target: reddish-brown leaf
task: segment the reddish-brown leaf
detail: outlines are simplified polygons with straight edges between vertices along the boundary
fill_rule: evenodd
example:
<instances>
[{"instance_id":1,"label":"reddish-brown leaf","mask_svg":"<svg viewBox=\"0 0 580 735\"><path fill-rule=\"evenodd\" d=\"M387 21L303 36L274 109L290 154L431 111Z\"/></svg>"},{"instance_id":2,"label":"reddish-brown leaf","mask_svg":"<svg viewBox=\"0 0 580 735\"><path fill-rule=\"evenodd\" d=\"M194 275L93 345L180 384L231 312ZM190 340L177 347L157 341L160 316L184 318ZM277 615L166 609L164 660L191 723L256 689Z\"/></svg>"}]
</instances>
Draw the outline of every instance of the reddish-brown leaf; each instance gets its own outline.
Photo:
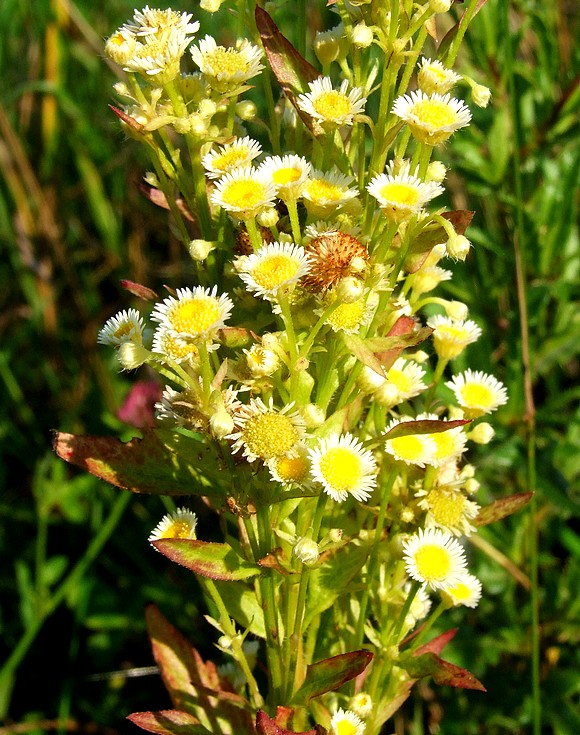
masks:
<instances>
[{"instance_id":1,"label":"reddish-brown leaf","mask_svg":"<svg viewBox=\"0 0 580 735\"><path fill-rule=\"evenodd\" d=\"M516 512L527 505L533 496L533 492L528 492L511 495L505 498L498 499L489 505L480 509L478 516L474 521L474 525L479 527L484 526L502 519Z\"/></svg>"},{"instance_id":2,"label":"reddish-brown leaf","mask_svg":"<svg viewBox=\"0 0 580 735\"><path fill-rule=\"evenodd\" d=\"M139 727L149 732L155 733L158 735L206 735L211 732L201 725L198 719L192 715L182 711L176 710L163 710L155 712L151 711L133 713L126 718Z\"/></svg>"},{"instance_id":3,"label":"reddish-brown leaf","mask_svg":"<svg viewBox=\"0 0 580 735\"><path fill-rule=\"evenodd\" d=\"M428 652L419 656L411 656L407 658L402 658L400 664L413 679L419 679L428 676L432 676L435 682L440 685L446 685L458 688L486 691L485 687L467 670L443 660L439 656L432 652Z\"/></svg>"},{"instance_id":4,"label":"reddish-brown leaf","mask_svg":"<svg viewBox=\"0 0 580 735\"><path fill-rule=\"evenodd\" d=\"M451 629L443 633L416 649L413 653L414 656L419 656L425 653L433 653L437 654L441 653L444 648L455 636L458 630L456 627L455 629Z\"/></svg>"},{"instance_id":5,"label":"reddish-brown leaf","mask_svg":"<svg viewBox=\"0 0 580 735\"><path fill-rule=\"evenodd\" d=\"M287 729L284 725L278 723L278 715L275 720L271 718L263 711L259 709L256 719L256 728L259 735L324 735L328 732L318 724L313 730L299 732ZM285 718L286 725L288 718Z\"/></svg>"},{"instance_id":6,"label":"reddish-brown leaf","mask_svg":"<svg viewBox=\"0 0 580 735\"><path fill-rule=\"evenodd\" d=\"M381 436L384 439L393 439L410 435L440 433L470 423L470 420L462 419L447 421L430 420L426 419L417 421L406 421L397 425Z\"/></svg>"},{"instance_id":7,"label":"reddish-brown leaf","mask_svg":"<svg viewBox=\"0 0 580 735\"><path fill-rule=\"evenodd\" d=\"M236 554L232 547L226 544L187 539L165 539L154 540L153 545L159 551L173 561L193 571L201 576L216 580L229 581L248 579L261 573L261 569L258 565L247 562Z\"/></svg>"},{"instance_id":8,"label":"reddish-brown leaf","mask_svg":"<svg viewBox=\"0 0 580 735\"><path fill-rule=\"evenodd\" d=\"M353 679L366 669L374 656L370 651L360 650L328 658L308 666L305 680L293 699L294 704L305 704L311 699L327 692L336 690L345 683Z\"/></svg>"},{"instance_id":9,"label":"reddish-brown leaf","mask_svg":"<svg viewBox=\"0 0 580 735\"><path fill-rule=\"evenodd\" d=\"M129 280L124 279L119 282L123 288L139 298L148 301L154 301L160 297L151 289L147 287Z\"/></svg>"}]
</instances>

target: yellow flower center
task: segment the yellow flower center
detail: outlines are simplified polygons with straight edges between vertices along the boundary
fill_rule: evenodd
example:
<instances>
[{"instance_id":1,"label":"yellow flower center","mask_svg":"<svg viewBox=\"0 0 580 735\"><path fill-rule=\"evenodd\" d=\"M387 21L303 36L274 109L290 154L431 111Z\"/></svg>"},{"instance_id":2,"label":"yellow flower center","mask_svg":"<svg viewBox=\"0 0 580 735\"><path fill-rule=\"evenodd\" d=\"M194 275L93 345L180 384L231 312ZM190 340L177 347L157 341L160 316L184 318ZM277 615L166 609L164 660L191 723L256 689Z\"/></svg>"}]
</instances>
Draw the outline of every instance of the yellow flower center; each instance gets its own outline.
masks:
<instances>
[{"instance_id":1,"label":"yellow flower center","mask_svg":"<svg viewBox=\"0 0 580 735\"><path fill-rule=\"evenodd\" d=\"M242 146L235 149L233 149L215 157L213 160L213 165L216 170L225 171L242 163L246 160L249 152L247 146Z\"/></svg>"},{"instance_id":2,"label":"yellow flower center","mask_svg":"<svg viewBox=\"0 0 580 735\"><path fill-rule=\"evenodd\" d=\"M340 720L335 726L337 735L356 735L357 727L352 723L347 720Z\"/></svg>"},{"instance_id":3,"label":"yellow flower center","mask_svg":"<svg viewBox=\"0 0 580 735\"><path fill-rule=\"evenodd\" d=\"M197 347L191 343L180 343L168 334L164 336L163 345L163 349L167 354L170 357L174 359L181 359L187 357L197 357L198 353Z\"/></svg>"},{"instance_id":4,"label":"yellow flower center","mask_svg":"<svg viewBox=\"0 0 580 735\"><path fill-rule=\"evenodd\" d=\"M307 183L307 190L312 201L316 202L333 201L337 201L341 199L344 192L340 187L324 180L316 179Z\"/></svg>"},{"instance_id":5,"label":"yellow flower center","mask_svg":"<svg viewBox=\"0 0 580 735\"><path fill-rule=\"evenodd\" d=\"M423 441L419 435L408 435L390 440L392 447L396 454L404 460L413 461L419 460L424 454L424 446Z\"/></svg>"},{"instance_id":6,"label":"yellow flower center","mask_svg":"<svg viewBox=\"0 0 580 735\"><path fill-rule=\"evenodd\" d=\"M439 582L445 580L450 571L451 565L450 557L446 549L434 544L425 544L418 549L415 554L414 559L417 570L419 574L425 581L429 582L434 581Z\"/></svg>"},{"instance_id":7,"label":"yellow flower center","mask_svg":"<svg viewBox=\"0 0 580 735\"><path fill-rule=\"evenodd\" d=\"M459 493L439 490L435 489L430 492L427 497L427 501L430 512L435 522L447 528L453 528L458 526L464 518L465 498Z\"/></svg>"},{"instance_id":8,"label":"yellow flower center","mask_svg":"<svg viewBox=\"0 0 580 735\"><path fill-rule=\"evenodd\" d=\"M276 185L285 185L293 183L299 180L302 173L300 169L293 167L289 167L285 168L281 168L275 171L273 175L273 180Z\"/></svg>"},{"instance_id":9,"label":"yellow flower center","mask_svg":"<svg viewBox=\"0 0 580 735\"><path fill-rule=\"evenodd\" d=\"M364 315L365 307L363 300L359 300L354 302L339 305L331 314L328 318L328 323L336 329L343 329L347 330L356 328L360 323Z\"/></svg>"},{"instance_id":10,"label":"yellow flower center","mask_svg":"<svg viewBox=\"0 0 580 735\"><path fill-rule=\"evenodd\" d=\"M313 106L317 113L327 120L337 120L348 114L351 110L351 104L348 98L343 94L337 91L333 90L321 94L313 100Z\"/></svg>"},{"instance_id":11,"label":"yellow flower center","mask_svg":"<svg viewBox=\"0 0 580 735\"><path fill-rule=\"evenodd\" d=\"M284 415L276 413L266 413L254 416L247 420L242 431L243 442L251 453L265 460L285 455L292 449L299 439L299 434L291 419Z\"/></svg>"},{"instance_id":12,"label":"yellow flower center","mask_svg":"<svg viewBox=\"0 0 580 735\"><path fill-rule=\"evenodd\" d=\"M299 455L294 457L282 457L277 460L275 468L278 475L281 479L287 482L299 482L305 478L309 469L309 464L306 458Z\"/></svg>"},{"instance_id":13,"label":"yellow flower center","mask_svg":"<svg viewBox=\"0 0 580 735\"><path fill-rule=\"evenodd\" d=\"M428 435L435 442L436 448L435 458L440 460L453 454L455 451L457 444L454 435L449 432L444 431Z\"/></svg>"},{"instance_id":14,"label":"yellow flower center","mask_svg":"<svg viewBox=\"0 0 580 735\"><path fill-rule=\"evenodd\" d=\"M406 393L410 391L412 387L413 383L412 379L408 376L402 371L391 368L387 373L387 377L390 382L394 384L397 389L402 393Z\"/></svg>"},{"instance_id":15,"label":"yellow flower center","mask_svg":"<svg viewBox=\"0 0 580 735\"><path fill-rule=\"evenodd\" d=\"M486 408L492 406L494 401L494 396L492 391L486 386L479 384L467 384L461 387L460 392L462 398L465 405L469 407L477 407Z\"/></svg>"},{"instance_id":16,"label":"yellow flower center","mask_svg":"<svg viewBox=\"0 0 580 735\"><path fill-rule=\"evenodd\" d=\"M445 340L457 342L458 341L464 341L469 339L469 331L464 328L451 325L438 325L435 335L435 339Z\"/></svg>"},{"instance_id":17,"label":"yellow flower center","mask_svg":"<svg viewBox=\"0 0 580 735\"><path fill-rule=\"evenodd\" d=\"M419 195L416 189L407 185L399 183L389 183L381 188L380 195L391 204L399 204L400 206L413 207L418 203Z\"/></svg>"},{"instance_id":18,"label":"yellow flower center","mask_svg":"<svg viewBox=\"0 0 580 735\"><path fill-rule=\"evenodd\" d=\"M412 107L411 111L416 117L421 125L437 129L443 128L456 122L456 114L449 105L438 100L424 100L417 103Z\"/></svg>"},{"instance_id":19,"label":"yellow flower center","mask_svg":"<svg viewBox=\"0 0 580 735\"><path fill-rule=\"evenodd\" d=\"M350 450L344 447L335 447L328 450L321 458L319 462L320 472L329 486L334 489L349 492L359 486L362 476L362 462L360 458Z\"/></svg>"},{"instance_id":20,"label":"yellow flower center","mask_svg":"<svg viewBox=\"0 0 580 735\"><path fill-rule=\"evenodd\" d=\"M453 587L446 590L452 597L459 601L463 601L468 600L471 596L471 592L468 586L464 583L460 583Z\"/></svg>"},{"instance_id":21,"label":"yellow flower center","mask_svg":"<svg viewBox=\"0 0 580 735\"><path fill-rule=\"evenodd\" d=\"M130 336L132 330L136 329L135 324L131 322L125 322L118 327L113 334L113 337L120 339L126 336Z\"/></svg>"},{"instance_id":22,"label":"yellow flower center","mask_svg":"<svg viewBox=\"0 0 580 735\"><path fill-rule=\"evenodd\" d=\"M265 188L263 184L257 181L247 180L238 180L230 183L222 192L222 199L228 205L244 210L251 210L263 204L265 200Z\"/></svg>"},{"instance_id":23,"label":"yellow flower center","mask_svg":"<svg viewBox=\"0 0 580 735\"><path fill-rule=\"evenodd\" d=\"M232 77L238 74L245 74L248 70L248 63L239 52L234 49L219 47L211 52L206 54L204 58L205 63L211 68L211 73L217 77L221 75L228 77Z\"/></svg>"},{"instance_id":24,"label":"yellow flower center","mask_svg":"<svg viewBox=\"0 0 580 735\"><path fill-rule=\"evenodd\" d=\"M177 520L172 522L170 526L165 530L160 538L189 538L190 534L191 528L190 524L185 521L179 521Z\"/></svg>"},{"instance_id":25,"label":"yellow flower center","mask_svg":"<svg viewBox=\"0 0 580 735\"><path fill-rule=\"evenodd\" d=\"M426 68L426 72L435 77L438 82L445 82L447 77L446 71L438 67L432 66L434 65L430 65Z\"/></svg>"},{"instance_id":26,"label":"yellow flower center","mask_svg":"<svg viewBox=\"0 0 580 735\"><path fill-rule=\"evenodd\" d=\"M299 264L293 259L285 255L271 255L260 262L252 269L251 274L254 281L261 287L269 290L277 288L283 285L296 276L299 269Z\"/></svg>"},{"instance_id":27,"label":"yellow flower center","mask_svg":"<svg viewBox=\"0 0 580 735\"><path fill-rule=\"evenodd\" d=\"M192 335L201 335L205 333L220 321L221 311L218 300L209 296L200 296L177 303L168 315L169 320L173 329L177 332Z\"/></svg>"}]
</instances>

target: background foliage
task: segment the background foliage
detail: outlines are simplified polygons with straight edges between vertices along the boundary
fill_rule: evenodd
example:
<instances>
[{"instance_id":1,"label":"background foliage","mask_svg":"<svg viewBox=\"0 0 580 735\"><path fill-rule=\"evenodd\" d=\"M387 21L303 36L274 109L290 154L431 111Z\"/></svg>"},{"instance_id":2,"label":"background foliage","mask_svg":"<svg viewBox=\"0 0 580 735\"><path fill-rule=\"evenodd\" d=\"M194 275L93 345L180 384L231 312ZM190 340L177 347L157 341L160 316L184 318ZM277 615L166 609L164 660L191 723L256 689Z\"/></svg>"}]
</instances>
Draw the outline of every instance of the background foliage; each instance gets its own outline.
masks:
<instances>
[{"instance_id":1,"label":"background foliage","mask_svg":"<svg viewBox=\"0 0 580 735\"><path fill-rule=\"evenodd\" d=\"M135 669L152 665L142 616L145 603L152 600L205 653L207 629L196 603L199 594L189 573L170 566L150 549L145 538L165 511L162 499L141 497L118 501L119 493L88 476L75 473L50 453L50 429L130 437L135 431L116 416L132 383L148 375L121 375L109 351L96 348L96 332L108 316L135 304L118 284L125 277L159 290L162 284L182 285L191 271L190 262L172 238L165 215L142 197L138 186L145 167L137 146L125 141L108 107L115 74L102 57L102 40L132 14L132 2L109 0L103 9L86 0L4 0L0 5L0 251L0 385L1 486L0 658L13 663L0 672L0 714L6 717L5 732L33 732L47 728L134 731L123 719L128 712L167 706L158 677ZM396 724L399 733L430 733L443 716L444 733L529 733L532 687L532 601L537 598L540 618L539 670L545 733L576 735L580 730L578 666L580 539L572 524L579 514L580 443L579 376L580 312L580 259L578 219L580 65L574 2L554 2L489 0L471 27L459 68L493 89L492 107L473 110L474 123L453 139L446 151L452 170L449 186L454 206L478 212L468 232L475 248L465 264L456 265L451 294L469 304L472 317L485 327L484 336L470 352L470 367L491 371L507 385L511 399L497 418L498 437L477 459L487 499L535 488L535 506L481 532L472 563L486 590L481 606L463 619L453 646L453 661L470 669L488 688L487 695L422 686ZM292 3L277 2L280 16L292 17ZM329 25L314 12L308 23L314 29ZM535 538L539 544L537 588L534 584ZM526 369L532 386L526 395Z\"/></svg>"}]
</instances>

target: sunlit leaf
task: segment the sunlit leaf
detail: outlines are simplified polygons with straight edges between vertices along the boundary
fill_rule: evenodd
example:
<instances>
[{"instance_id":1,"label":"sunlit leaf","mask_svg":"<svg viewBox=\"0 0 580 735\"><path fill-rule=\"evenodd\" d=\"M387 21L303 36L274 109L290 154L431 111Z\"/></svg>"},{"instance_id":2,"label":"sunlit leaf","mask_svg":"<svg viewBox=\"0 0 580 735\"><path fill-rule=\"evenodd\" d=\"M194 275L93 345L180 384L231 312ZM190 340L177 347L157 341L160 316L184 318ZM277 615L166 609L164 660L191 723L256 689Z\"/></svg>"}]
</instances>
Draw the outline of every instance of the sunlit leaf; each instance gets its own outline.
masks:
<instances>
[{"instance_id":1,"label":"sunlit leaf","mask_svg":"<svg viewBox=\"0 0 580 735\"><path fill-rule=\"evenodd\" d=\"M270 718L264 711L259 710L256 719L256 728L259 735L324 735L327 731L322 727L317 725L313 730L297 732L293 730L289 730L276 723L278 718L274 719Z\"/></svg>"},{"instance_id":2,"label":"sunlit leaf","mask_svg":"<svg viewBox=\"0 0 580 735\"><path fill-rule=\"evenodd\" d=\"M418 656L405 657L400 659L400 664L413 679L420 679L431 675L437 684L450 686L458 688L486 691L485 687L467 670L449 662L445 661L433 652L429 652Z\"/></svg>"},{"instance_id":3,"label":"sunlit leaf","mask_svg":"<svg viewBox=\"0 0 580 735\"><path fill-rule=\"evenodd\" d=\"M151 711L133 713L126 718L139 727L149 732L155 733L158 735L206 735L211 732L200 724L198 719L192 715L178 710L163 710L155 712Z\"/></svg>"},{"instance_id":4,"label":"sunlit leaf","mask_svg":"<svg viewBox=\"0 0 580 735\"><path fill-rule=\"evenodd\" d=\"M225 581L243 580L260 574L261 569L258 565L247 562L239 557L231 546L227 544L208 542L190 539L172 539L166 538L154 541L153 545L159 551L173 561L204 577Z\"/></svg>"},{"instance_id":5,"label":"sunlit leaf","mask_svg":"<svg viewBox=\"0 0 580 735\"><path fill-rule=\"evenodd\" d=\"M473 522L478 527L484 526L502 519L516 512L527 505L533 496L532 492L513 494L508 497L499 499L485 507L481 508L477 517Z\"/></svg>"},{"instance_id":6,"label":"sunlit leaf","mask_svg":"<svg viewBox=\"0 0 580 735\"><path fill-rule=\"evenodd\" d=\"M313 698L330 691L335 691L345 683L353 679L365 670L373 658L371 651L359 650L328 658L308 666L305 680L293 699L293 704L304 704Z\"/></svg>"}]
</instances>

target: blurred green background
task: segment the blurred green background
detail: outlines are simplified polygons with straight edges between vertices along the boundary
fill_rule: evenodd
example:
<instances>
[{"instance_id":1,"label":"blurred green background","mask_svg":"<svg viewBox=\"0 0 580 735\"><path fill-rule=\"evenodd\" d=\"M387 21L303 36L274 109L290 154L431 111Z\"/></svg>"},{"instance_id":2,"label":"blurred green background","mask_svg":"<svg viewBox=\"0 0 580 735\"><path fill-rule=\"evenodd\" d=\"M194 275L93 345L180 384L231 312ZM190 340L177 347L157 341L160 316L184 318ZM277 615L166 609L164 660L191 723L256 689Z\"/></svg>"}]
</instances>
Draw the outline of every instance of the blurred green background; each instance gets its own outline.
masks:
<instances>
[{"instance_id":1,"label":"blurred green background","mask_svg":"<svg viewBox=\"0 0 580 735\"><path fill-rule=\"evenodd\" d=\"M213 654L194 579L153 552L145 539L166 510L161 498L129 497L62 463L51 452L51 429L128 437L136 432L116 416L133 382L149 376L120 374L113 354L95 344L97 331L109 315L140 304L118 284L123 277L152 287L188 285L192 267L180 244L173 238L165 214L143 198L138 188L147 164L137 144L126 140L107 104L115 102L110 86L119 79L102 55L103 39L133 14L131 2L110 0L100 6L88 0L1 0L0 7L0 428L2 459L0 466L0 633L0 716L5 717L1 734L44 731L137 732L123 718L132 711L169 706L158 677L140 668L152 665L143 619L144 604L153 600L205 655ZM578 13L574 0L553 2L489 0L470 28L458 68L492 89L492 104L485 110L472 107L473 124L452 140L443 154L452 169L447 183L450 206L477 211L468 233L475 247L466 263L454 265L454 280L443 285L448 294L466 302L485 335L470 351L467 366L492 372L507 385L511 402L495 415L496 440L474 457L483 501L535 488L535 505L479 533L471 564L484 583L485 595L477 611L453 611L444 622L461 628L447 657L471 670L489 688L486 695L421 684L392 729L413 735L436 732L464 735L532 732L532 600L536 598L540 616L538 662L545 733L579 734L580 535L574 523L580 511L580 348L578 190L580 166ZM275 2L275 16L285 33L284 18L292 18L292 2ZM537 540L538 585L534 589L534 548ZM197 2L178 7L196 13ZM322 21L313 11L311 27Z\"/></svg>"}]
</instances>

